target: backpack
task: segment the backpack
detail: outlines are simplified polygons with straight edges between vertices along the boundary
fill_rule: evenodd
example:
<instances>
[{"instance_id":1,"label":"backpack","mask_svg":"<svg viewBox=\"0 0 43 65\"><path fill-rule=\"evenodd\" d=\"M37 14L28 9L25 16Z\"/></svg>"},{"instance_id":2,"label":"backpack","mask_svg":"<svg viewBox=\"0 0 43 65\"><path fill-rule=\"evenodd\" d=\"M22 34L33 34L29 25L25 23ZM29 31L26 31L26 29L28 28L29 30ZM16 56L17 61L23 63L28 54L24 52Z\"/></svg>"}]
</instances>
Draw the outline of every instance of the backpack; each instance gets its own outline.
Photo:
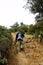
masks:
<instances>
[{"instance_id":1,"label":"backpack","mask_svg":"<svg viewBox=\"0 0 43 65\"><path fill-rule=\"evenodd\" d=\"M22 35L23 34L19 33L18 34L17 40L22 40Z\"/></svg>"}]
</instances>

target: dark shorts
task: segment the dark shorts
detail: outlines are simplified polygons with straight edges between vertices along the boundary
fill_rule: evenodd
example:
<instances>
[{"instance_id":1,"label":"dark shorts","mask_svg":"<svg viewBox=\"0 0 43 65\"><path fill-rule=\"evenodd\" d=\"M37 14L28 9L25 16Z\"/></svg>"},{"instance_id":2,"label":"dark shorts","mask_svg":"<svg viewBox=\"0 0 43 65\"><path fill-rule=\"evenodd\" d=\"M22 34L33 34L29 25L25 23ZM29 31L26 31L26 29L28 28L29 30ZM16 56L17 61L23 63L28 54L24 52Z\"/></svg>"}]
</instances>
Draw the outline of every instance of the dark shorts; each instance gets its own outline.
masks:
<instances>
[{"instance_id":1,"label":"dark shorts","mask_svg":"<svg viewBox=\"0 0 43 65\"><path fill-rule=\"evenodd\" d=\"M17 39L18 41L22 41L22 39Z\"/></svg>"}]
</instances>

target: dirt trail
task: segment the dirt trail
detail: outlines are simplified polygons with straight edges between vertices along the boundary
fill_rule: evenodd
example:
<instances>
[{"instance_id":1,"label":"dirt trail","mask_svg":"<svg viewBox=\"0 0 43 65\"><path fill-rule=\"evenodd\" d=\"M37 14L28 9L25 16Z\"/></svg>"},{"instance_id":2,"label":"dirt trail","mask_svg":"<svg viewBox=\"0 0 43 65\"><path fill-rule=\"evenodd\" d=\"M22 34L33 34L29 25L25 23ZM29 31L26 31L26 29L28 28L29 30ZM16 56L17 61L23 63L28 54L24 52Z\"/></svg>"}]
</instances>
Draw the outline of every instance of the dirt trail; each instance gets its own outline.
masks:
<instances>
[{"instance_id":1,"label":"dirt trail","mask_svg":"<svg viewBox=\"0 0 43 65\"><path fill-rule=\"evenodd\" d=\"M17 55L17 65L29 65L28 62L28 60L23 52L19 52Z\"/></svg>"},{"instance_id":2,"label":"dirt trail","mask_svg":"<svg viewBox=\"0 0 43 65\"><path fill-rule=\"evenodd\" d=\"M43 65L43 44L39 43L34 39L33 39L31 35L30 36L26 35L25 36L23 40L23 44L24 50L18 53L17 54L16 45L15 47L14 43L12 43L11 48L9 50L9 58L8 56L9 65ZM13 42L15 39L15 35L17 34L12 33Z\"/></svg>"},{"instance_id":3,"label":"dirt trail","mask_svg":"<svg viewBox=\"0 0 43 65\"><path fill-rule=\"evenodd\" d=\"M28 59L25 54L26 53L22 52L17 53L12 50L9 52L11 53L9 57L9 65L28 65ZM13 49L13 48L12 47L12 49Z\"/></svg>"},{"instance_id":4,"label":"dirt trail","mask_svg":"<svg viewBox=\"0 0 43 65\"><path fill-rule=\"evenodd\" d=\"M15 45L14 47L14 42L9 50L10 52L8 60L9 61L9 65L28 65L28 59L23 51L22 51L18 53L15 51L17 51ZM11 37L13 38L14 41L14 37L16 36Z\"/></svg>"}]
</instances>

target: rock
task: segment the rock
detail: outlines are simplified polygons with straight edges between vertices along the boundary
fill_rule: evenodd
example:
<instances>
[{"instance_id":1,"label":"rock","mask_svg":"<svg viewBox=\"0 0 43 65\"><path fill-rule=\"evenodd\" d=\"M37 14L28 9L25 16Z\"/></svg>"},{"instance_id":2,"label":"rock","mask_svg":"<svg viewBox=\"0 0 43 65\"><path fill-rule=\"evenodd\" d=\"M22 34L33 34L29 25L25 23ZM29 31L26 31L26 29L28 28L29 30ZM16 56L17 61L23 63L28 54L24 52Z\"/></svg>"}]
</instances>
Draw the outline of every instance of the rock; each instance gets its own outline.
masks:
<instances>
[{"instance_id":1,"label":"rock","mask_svg":"<svg viewBox=\"0 0 43 65\"><path fill-rule=\"evenodd\" d=\"M34 45L30 45L30 48L36 48L36 46Z\"/></svg>"},{"instance_id":2,"label":"rock","mask_svg":"<svg viewBox=\"0 0 43 65\"><path fill-rule=\"evenodd\" d=\"M32 45L32 48L36 48L36 46L34 45Z\"/></svg>"},{"instance_id":3,"label":"rock","mask_svg":"<svg viewBox=\"0 0 43 65\"><path fill-rule=\"evenodd\" d=\"M26 52L26 56L29 56L28 52L27 54Z\"/></svg>"}]
</instances>

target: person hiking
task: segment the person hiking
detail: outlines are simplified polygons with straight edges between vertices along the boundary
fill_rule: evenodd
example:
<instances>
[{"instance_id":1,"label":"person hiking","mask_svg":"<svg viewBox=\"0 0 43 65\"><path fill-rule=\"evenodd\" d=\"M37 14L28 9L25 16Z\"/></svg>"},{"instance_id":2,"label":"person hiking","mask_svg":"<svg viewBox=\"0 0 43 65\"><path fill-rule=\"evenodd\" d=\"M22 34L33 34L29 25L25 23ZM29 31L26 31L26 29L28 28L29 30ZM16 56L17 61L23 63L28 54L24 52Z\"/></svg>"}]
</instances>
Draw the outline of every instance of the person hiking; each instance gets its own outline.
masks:
<instances>
[{"instance_id":1,"label":"person hiking","mask_svg":"<svg viewBox=\"0 0 43 65\"><path fill-rule=\"evenodd\" d=\"M23 48L22 43L24 35L22 32L18 32L16 35L16 40L17 44L16 42L17 47L17 51L21 51Z\"/></svg>"}]
</instances>

